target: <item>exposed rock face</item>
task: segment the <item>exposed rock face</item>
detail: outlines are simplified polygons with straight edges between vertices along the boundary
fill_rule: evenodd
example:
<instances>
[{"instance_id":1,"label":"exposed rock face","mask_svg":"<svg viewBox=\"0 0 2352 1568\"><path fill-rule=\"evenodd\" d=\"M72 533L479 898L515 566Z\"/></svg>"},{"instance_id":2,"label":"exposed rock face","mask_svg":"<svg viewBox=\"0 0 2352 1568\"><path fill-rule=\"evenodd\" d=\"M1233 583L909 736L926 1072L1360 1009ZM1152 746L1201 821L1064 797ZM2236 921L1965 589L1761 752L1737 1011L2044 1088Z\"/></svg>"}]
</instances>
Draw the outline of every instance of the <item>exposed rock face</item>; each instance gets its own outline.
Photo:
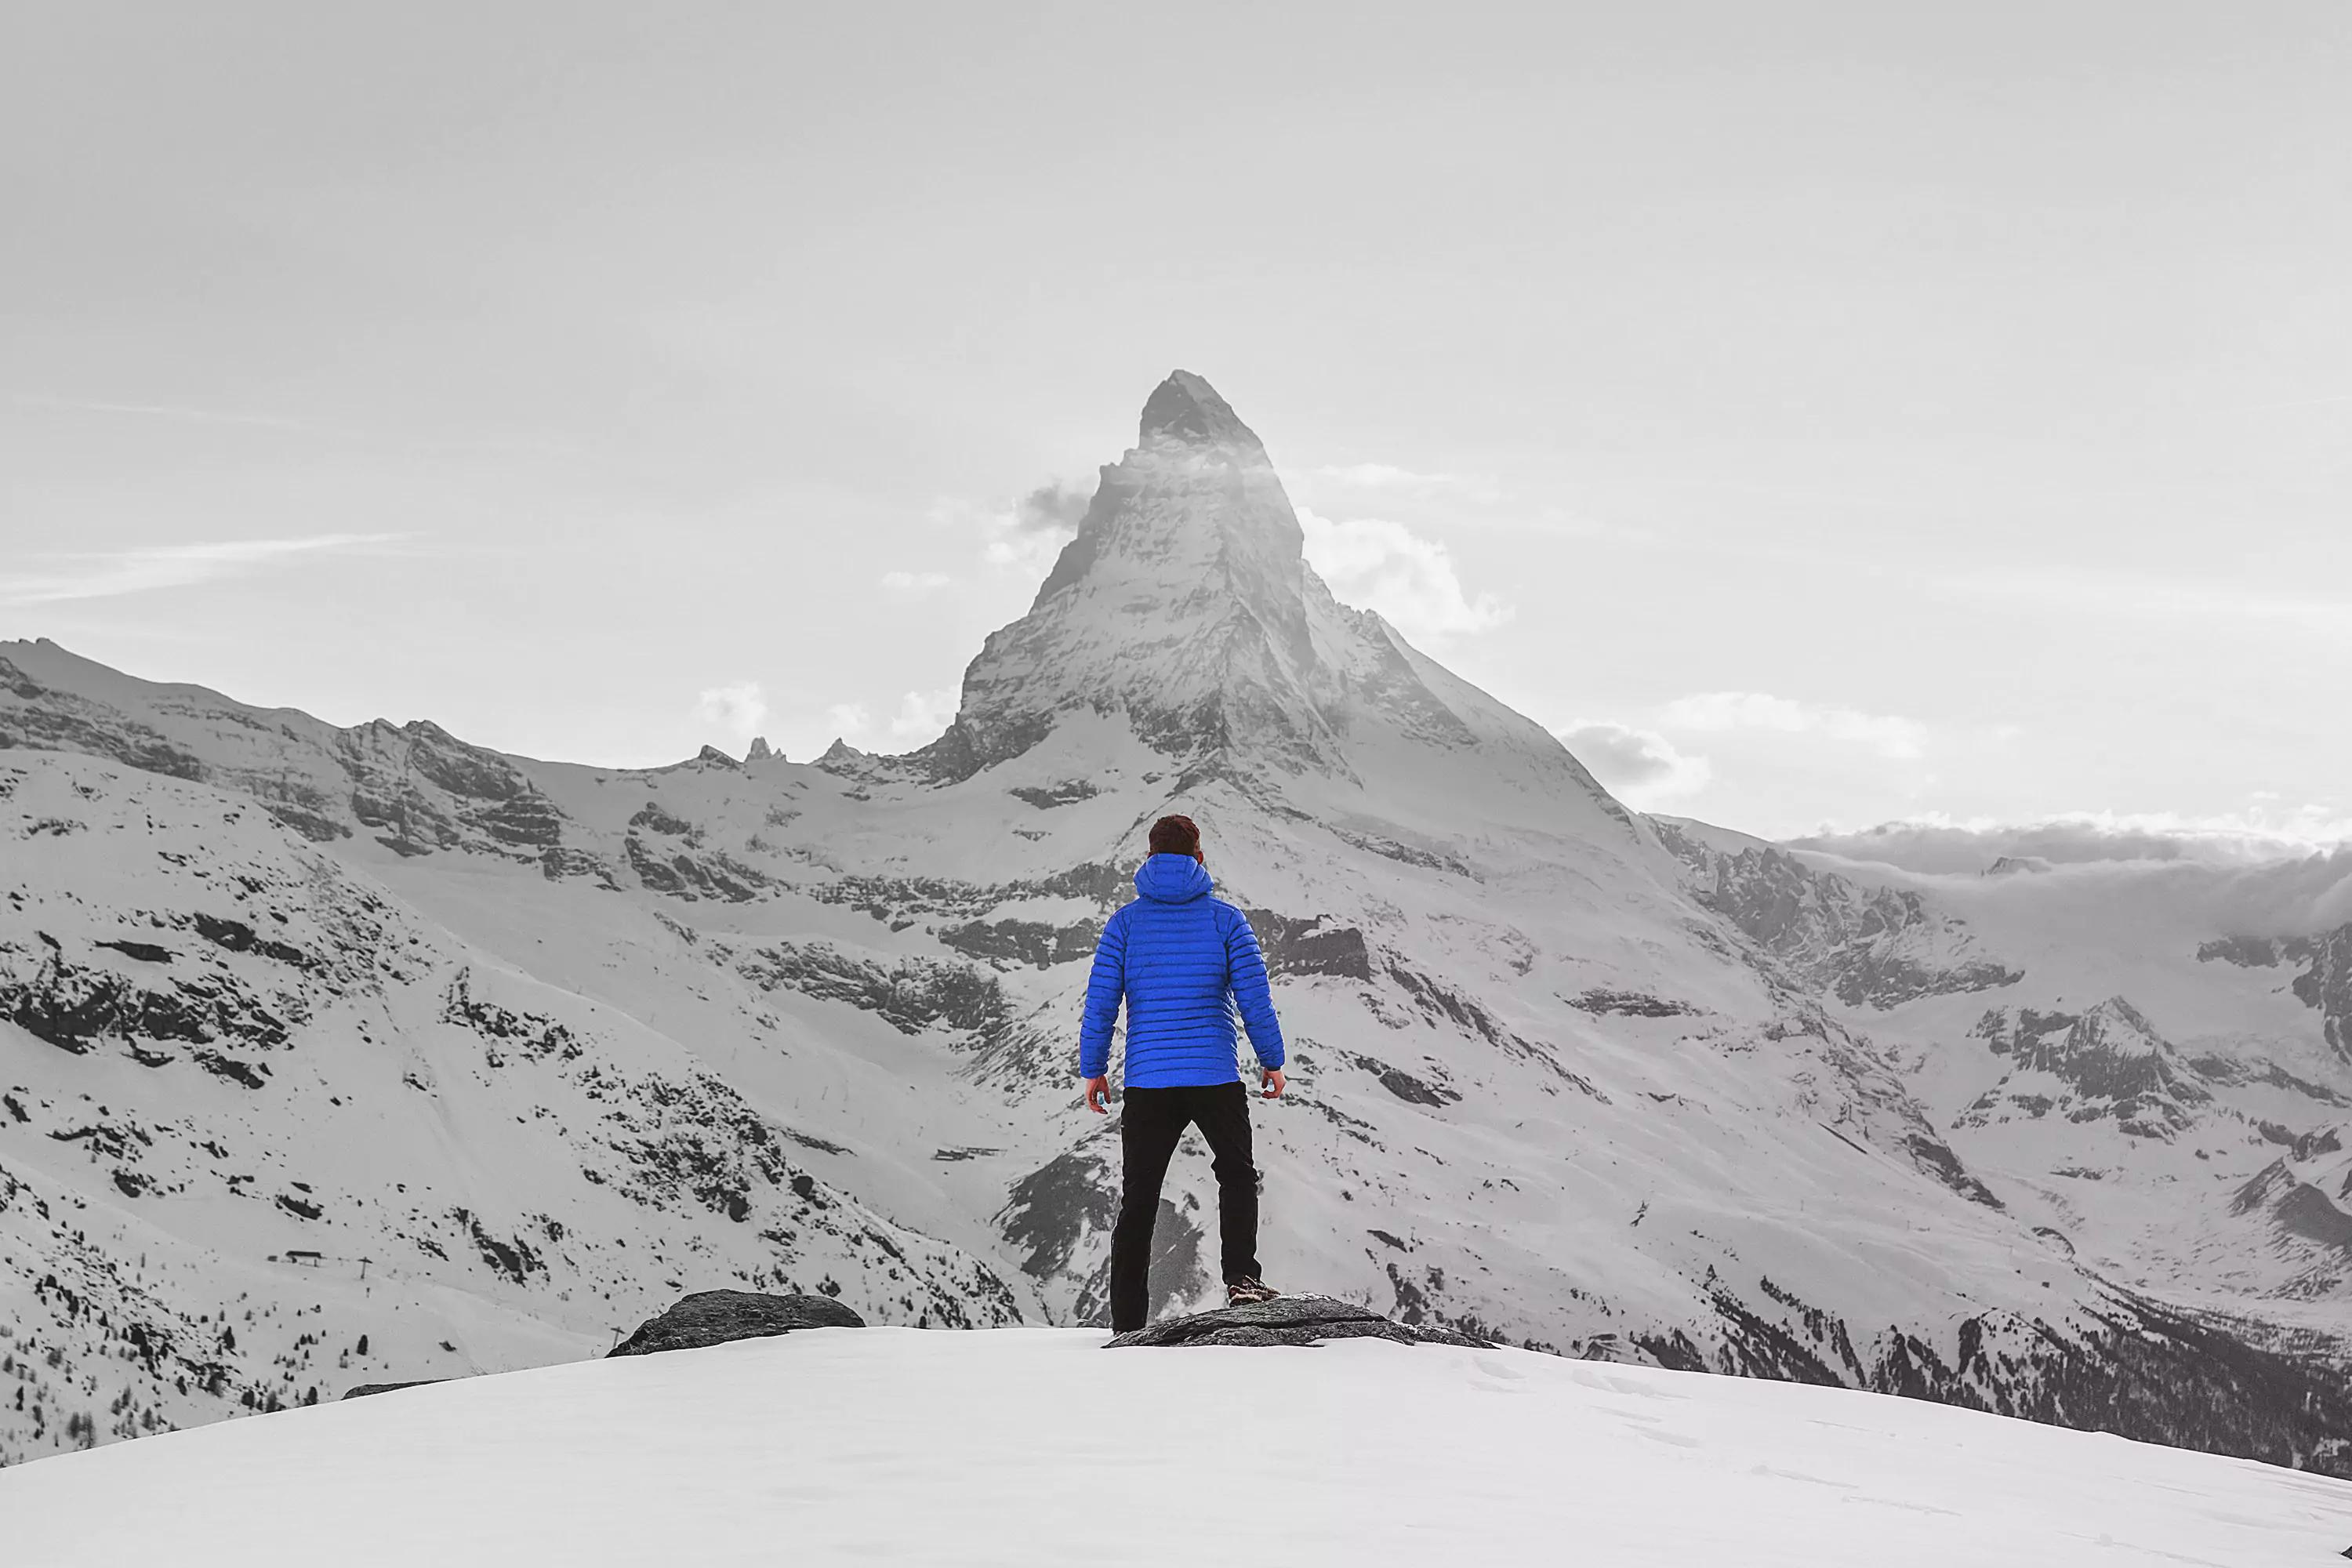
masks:
<instances>
[{"instance_id":1,"label":"exposed rock face","mask_svg":"<svg viewBox=\"0 0 2352 1568\"><path fill-rule=\"evenodd\" d=\"M2176 1050L2129 1002L2117 995L2080 1015L1997 1008L1988 1012L1971 1033L2014 1064L2000 1083L1979 1098L1958 1119L1961 1125L1977 1126L2018 1116L2035 1120L2056 1113L2075 1123L2109 1119L2128 1135L2168 1141L2191 1122L2196 1109L2212 1097Z\"/></svg>"},{"instance_id":2,"label":"exposed rock face","mask_svg":"<svg viewBox=\"0 0 2352 1568\"><path fill-rule=\"evenodd\" d=\"M806 1294L781 1296L721 1289L692 1294L640 1327L610 1352L612 1356L637 1355L674 1350L699 1348L737 1340L772 1336L802 1329L866 1326L862 1316L832 1298Z\"/></svg>"},{"instance_id":3,"label":"exposed rock face","mask_svg":"<svg viewBox=\"0 0 2352 1568\"><path fill-rule=\"evenodd\" d=\"M563 845L567 819L509 757L460 741L429 721L398 725L381 720L344 731L299 712L254 710L200 687L174 686L140 715L126 713L98 696L128 685L120 676L43 640L0 659L0 747L79 752L253 797L273 816L307 839L329 846L363 832L405 857L454 849L533 863Z\"/></svg>"},{"instance_id":4,"label":"exposed rock face","mask_svg":"<svg viewBox=\"0 0 2352 1568\"><path fill-rule=\"evenodd\" d=\"M1981 952L1964 922L1937 910L1915 891L1888 888L1865 889L1833 872L1817 871L1783 849L1763 845L1728 853L1668 820L1652 819L1661 839L1691 871L1695 896L1788 965L1802 982L1849 1005L1887 1009L1923 996L1993 989L2020 982L2023 973Z\"/></svg>"},{"instance_id":5,"label":"exposed rock face","mask_svg":"<svg viewBox=\"0 0 2352 1568\"><path fill-rule=\"evenodd\" d=\"M1489 1342L1446 1329L1425 1325L1409 1326L1346 1301L1318 1295L1284 1296L1270 1301L1226 1307L1160 1322L1114 1338L1107 1348L1150 1346L1306 1346L1340 1338L1378 1338L1406 1344L1434 1343L1473 1348L1491 1348Z\"/></svg>"}]
</instances>

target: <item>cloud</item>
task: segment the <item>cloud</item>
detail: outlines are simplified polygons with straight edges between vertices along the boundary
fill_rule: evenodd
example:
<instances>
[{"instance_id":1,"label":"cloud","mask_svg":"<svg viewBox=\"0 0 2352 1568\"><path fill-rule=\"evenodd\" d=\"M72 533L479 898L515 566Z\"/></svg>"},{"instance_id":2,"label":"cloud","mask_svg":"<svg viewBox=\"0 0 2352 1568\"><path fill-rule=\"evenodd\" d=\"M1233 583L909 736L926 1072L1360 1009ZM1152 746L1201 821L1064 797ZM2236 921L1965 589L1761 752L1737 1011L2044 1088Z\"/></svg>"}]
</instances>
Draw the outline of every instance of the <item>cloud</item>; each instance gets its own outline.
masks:
<instances>
[{"instance_id":1,"label":"cloud","mask_svg":"<svg viewBox=\"0 0 2352 1568\"><path fill-rule=\"evenodd\" d=\"M1750 729L1817 735L1866 746L1891 759L1916 759L1923 755L1928 736L1927 727L1917 721L1897 716L1872 714L1842 706L1810 703L1763 693L1719 691L1689 695L1672 701L1661 711L1660 721L1665 728L1717 732Z\"/></svg>"},{"instance_id":2,"label":"cloud","mask_svg":"<svg viewBox=\"0 0 2352 1568\"><path fill-rule=\"evenodd\" d=\"M835 736L854 743L880 732L895 742L918 745L937 738L953 720L961 704L958 690L948 689L930 691L906 691L895 713L878 723L873 710L859 702L836 703L826 708L824 722Z\"/></svg>"},{"instance_id":3,"label":"cloud","mask_svg":"<svg viewBox=\"0 0 2352 1568\"><path fill-rule=\"evenodd\" d=\"M918 573L898 570L882 574L878 583L885 590L895 595L908 596L919 596L947 586L953 581L948 574L934 572Z\"/></svg>"},{"instance_id":4,"label":"cloud","mask_svg":"<svg viewBox=\"0 0 2352 1568\"><path fill-rule=\"evenodd\" d=\"M320 428L311 423L280 416L187 405L74 398L22 392L10 394L10 401L20 406L60 412L116 415L205 424L241 426L293 431L308 431Z\"/></svg>"},{"instance_id":5,"label":"cloud","mask_svg":"<svg viewBox=\"0 0 2352 1568\"><path fill-rule=\"evenodd\" d=\"M1683 753L1661 734L1607 721L1580 721L1558 737L1611 792L1638 809L1651 810L1668 801L1687 797L1705 788L1711 777L1711 766L1705 757Z\"/></svg>"},{"instance_id":6,"label":"cloud","mask_svg":"<svg viewBox=\"0 0 2352 1568\"><path fill-rule=\"evenodd\" d=\"M1371 518L1334 521L1302 507L1297 512L1308 562L1341 599L1376 612L1416 645L1435 647L1454 637L1489 630L1511 619L1513 607L1488 592L1472 597L1465 589L1447 547L1394 522Z\"/></svg>"},{"instance_id":7,"label":"cloud","mask_svg":"<svg viewBox=\"0 0 2352 1568\"><path fill-rule=\"evenodd\" d=\"M746 681L704 689L698 696L698 715L706 722L714 724L738 738L747 740L755 734L769 710L761 688L757 682Z\"/></svg>"},{"instance_id":8,"label":"cloud","mask_svg":"<svg viewBox=\"0 0 2352 1568\"><path fill-rule=\"evenodd\" d=\"M1017 504L1014 514L1017 526L1025 531L1075 534L1091 504L1092 491L1051 481L1031 491Z\"/></svg>"},{"instance_id":9,"label":"cloud","mask_svg":"<svg viewBox=\"0 0 2352 1568\"><path fill-rule=\"evenodd\" d=\"M0 604L26 605L102 598L189 585L247 573L291 559L389 543L407 536L396 534L326 534L302 538L224 542L167 546L142 546L101 552L63 552L19 559L51 564L0 573Z\"/></svg>"},{"instance_id":10,"label":"cloud","mask_svg":"<svg viewBox=\"0 0 2352 1568\"><path fill-rule=\"evenodd\" d=\"M1352 489L1423 496L1450 492L1480 501L1501 500L1501 494L1491 479L1443 472L1420 472L1388 464L1363 462L1347 465L1325 465L1311 470L1312 477Z\"/></svg>"},{"instance_id":11,"label":"cloud","mask_svg":"<svg viewBox=\"0 0 2352 1568\"><path fill-rule=\"evenodd\" d=\"M2242 811L2203 815L2095 812L2063 814L2025 823L2001 823L1986 817L1962 821L1934 814L1858 830L1827 828L1787 842L1797 847L1931 874L1979 871L1999 857L2032 858L2060 866L2105 862L2186 861L2232 866L2297 858L2352 845L2352 815L2319 802L2289 808L2255 798Z\"/></svg>"},{"instance_id":12,"label":"cloud","mask_svg":"<svg viewBox=\"0 0 2352 1568\"><path fill-rule=\"evenodd\" d=\"M2352 599L2315 597L2305 594L2222 582L2175 582L2074 572L2039 565L2029 573L1944 574L1927 581L1930 588L1968 596L2032 604L2073 614L2088 612L2145 617L2173 624L2202 624L2221 620L2281 626L2342 641L2352 640Z\"/></svg>"},{"instance_id":13,"label":"cloud","mask_svg":"<svg viewBox=\"0 0 2352 1568\"><path fill-rule=\"evenodd\" d=\"M959 693L953 689L924 692L909 691L903 694L898 712L888 721L888 731L895 739L928 741L937 738L955 717L959 707Z\"/></svg>"},{"instance_id":14,"label":"cloud","mask_svg":"<svg viewBox=\"0 0 2352 1568\"><path fill-rule=\"evenodd\" d=\"M935 525L976 532L982 537L982 559L992 568L1011 575L1034 579L1045 577L1064 546L1076 532L1090 503L1090 493L1053 481L1040 486L1009 504L985 505L950 497L935 500L929 515Z\"/></svg>"}]
</instances>

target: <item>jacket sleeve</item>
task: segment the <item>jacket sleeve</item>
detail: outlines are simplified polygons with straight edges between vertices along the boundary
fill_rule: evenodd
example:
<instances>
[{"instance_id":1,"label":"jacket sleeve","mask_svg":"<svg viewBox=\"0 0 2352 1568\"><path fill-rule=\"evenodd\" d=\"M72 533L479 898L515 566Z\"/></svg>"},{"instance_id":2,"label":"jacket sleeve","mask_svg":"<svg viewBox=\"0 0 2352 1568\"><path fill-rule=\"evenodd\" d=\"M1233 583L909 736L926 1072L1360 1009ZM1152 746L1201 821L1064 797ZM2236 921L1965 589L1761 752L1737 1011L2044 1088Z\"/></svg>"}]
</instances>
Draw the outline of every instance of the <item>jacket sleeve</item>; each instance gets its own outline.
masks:
<instances>
[{"instance_id":1,"label":"jacket sleeve","mask_svg":"<svg viewBox=\"0 0 2352 1568\"><path fill-rule=\"evenodd\" d=\"M1084 1079L1107 1075L1113 1034L1124 992L1124 922L1118 911L1108 920L1098 941L1086 994L1080 1035L1079 1070Z\"/></svg>"},{"instance_id":2,"label":"jacket sleeve","mask_svg":"<svg viewBox=\"0 0 2352 1568\"><path fill-rule=\"evenodd\" d=\"M1258 1062L1264 1068L1281 1068L1286 1059L1286 1047L1271 1000L1269 978L1256 934L1244 915L1235 909L1228 914L1226 939L1228 975L1234 1000Z\"/></svg>"}]
</instances>

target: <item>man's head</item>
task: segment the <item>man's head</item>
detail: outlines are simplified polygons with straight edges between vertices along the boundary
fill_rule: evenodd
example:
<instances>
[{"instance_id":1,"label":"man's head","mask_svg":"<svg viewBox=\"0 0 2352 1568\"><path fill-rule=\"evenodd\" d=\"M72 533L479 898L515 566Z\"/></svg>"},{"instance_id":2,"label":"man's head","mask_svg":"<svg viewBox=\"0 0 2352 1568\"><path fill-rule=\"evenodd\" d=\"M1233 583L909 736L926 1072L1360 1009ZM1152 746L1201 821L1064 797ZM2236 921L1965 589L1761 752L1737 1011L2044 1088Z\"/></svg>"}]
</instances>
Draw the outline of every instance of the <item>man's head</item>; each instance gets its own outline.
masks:
<instances>
[{"instance_id":1,"label":"man's head","mask_svg":"<svg viewBox=\"0 0 2352 1568\"><path fill-rule=\"evenodd\" d=\"M1150 853L1182 855L1200 860L1204 860L1198 826L1188 816L1171 815L1158 819L1150 829L1149 844Z\"/></svg>"}]
</instances>

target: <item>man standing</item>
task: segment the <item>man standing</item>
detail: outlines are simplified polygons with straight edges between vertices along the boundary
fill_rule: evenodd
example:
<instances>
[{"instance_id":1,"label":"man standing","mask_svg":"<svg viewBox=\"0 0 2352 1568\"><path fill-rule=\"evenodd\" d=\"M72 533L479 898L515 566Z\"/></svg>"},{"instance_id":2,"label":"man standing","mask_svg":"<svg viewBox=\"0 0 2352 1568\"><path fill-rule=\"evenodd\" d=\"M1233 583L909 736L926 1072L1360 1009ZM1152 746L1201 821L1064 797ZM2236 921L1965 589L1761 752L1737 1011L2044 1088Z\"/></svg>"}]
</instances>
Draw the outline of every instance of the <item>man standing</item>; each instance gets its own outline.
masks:
<instances>
[{"instance_id":1,"label":"man standing","mask_svg":"<svg viewBox=\"0 0 2352 1568\"><path fill-rule=\"evenodd\" d=\"M1113 1332L1126 1332L1144 1326L1152 1230L1166 1170L1187 1125L1198 1125L1212 1151L1219 1194L1223 1272L1229 1303L1267 1300L1278 1294L1261 1281L1256 1256L1257 1197L1246 1094L1236 1062L1236 1014L1263 1068L1263 1096L1273 1100L1283 1093L1285 1050L1259 944L1244 914L1231 904L1213 898L1197 826L1188 816L1169 816L1153 824L1149 841L1150 854L1134 878L1139 898L1113 913L1099 940L1086 998L1080 1042L1080 1068L1088 1109L1108 1114L1109 1047L1122 999L1127 1006L1122 1202L1114 1234L1109 1289Z\"/></svg>"}]
</instances>

